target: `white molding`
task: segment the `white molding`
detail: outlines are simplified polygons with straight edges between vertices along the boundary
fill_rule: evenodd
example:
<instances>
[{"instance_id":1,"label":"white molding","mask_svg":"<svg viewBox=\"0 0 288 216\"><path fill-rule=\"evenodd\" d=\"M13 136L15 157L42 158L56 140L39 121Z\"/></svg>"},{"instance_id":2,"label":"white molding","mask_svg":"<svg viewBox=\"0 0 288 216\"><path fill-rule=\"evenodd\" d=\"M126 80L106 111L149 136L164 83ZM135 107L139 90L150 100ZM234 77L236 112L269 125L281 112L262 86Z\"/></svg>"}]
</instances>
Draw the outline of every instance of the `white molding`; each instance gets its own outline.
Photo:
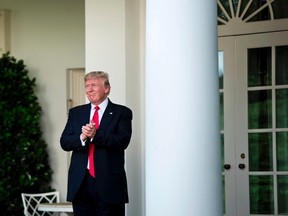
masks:
<instances>
[{"instance_id":1,"label":"white molding","mask_svg":"<svg viewBox=\"0 0 288 216\"><path fill-rule=\"evenodd\" d=\"M10 28L10 11L6 10L0 10L0 55L8 51L10 51L11 45L10 46L11 41Z\"/></svg>"},{"instance_id":2,"label":"white molding","mask_svg":"<svg viewBox=\"0 0 288 216\"><path fill-rule=\"evenodd\" d=\"M283 31L288 30L288 19L281 19L277 20L262 21L250 22L245 22L238 20L239 21L230 22L225 25L218 25L218 37L225 36L241 35L248 34L254 34L259 33L270 32Z\"/></svg>"}]
</instances>

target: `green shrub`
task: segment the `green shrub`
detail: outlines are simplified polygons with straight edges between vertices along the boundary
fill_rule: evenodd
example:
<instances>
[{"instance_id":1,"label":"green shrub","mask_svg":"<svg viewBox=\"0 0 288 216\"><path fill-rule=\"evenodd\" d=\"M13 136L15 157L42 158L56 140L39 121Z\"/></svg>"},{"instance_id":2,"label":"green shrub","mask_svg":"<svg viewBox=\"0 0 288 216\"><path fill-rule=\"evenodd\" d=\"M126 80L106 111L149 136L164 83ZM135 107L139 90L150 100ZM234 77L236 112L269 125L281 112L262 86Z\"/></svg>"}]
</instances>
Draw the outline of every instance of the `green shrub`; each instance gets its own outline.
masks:
<instances>
[{"instance_id":1,"label":"green shrub","mask_svg":"<svg viewBox=\"0 0 288 216\"><path fill-rule=\"evenodd\" d=\"M30 79L28 75L28 71L22 60L17 60L8 53L5 53L0 60L0 160L0 215L6 216L23 215L23 207L21 197L21 192L31 193L38 192L43 192L51 190L50 184L52 176L52 171L49 164L47 151L46 150L47 145L43 139L40 126L41 110L36 96L34 93L34 88L36 85L36 78Z\"/></svg>"}]
</instances>

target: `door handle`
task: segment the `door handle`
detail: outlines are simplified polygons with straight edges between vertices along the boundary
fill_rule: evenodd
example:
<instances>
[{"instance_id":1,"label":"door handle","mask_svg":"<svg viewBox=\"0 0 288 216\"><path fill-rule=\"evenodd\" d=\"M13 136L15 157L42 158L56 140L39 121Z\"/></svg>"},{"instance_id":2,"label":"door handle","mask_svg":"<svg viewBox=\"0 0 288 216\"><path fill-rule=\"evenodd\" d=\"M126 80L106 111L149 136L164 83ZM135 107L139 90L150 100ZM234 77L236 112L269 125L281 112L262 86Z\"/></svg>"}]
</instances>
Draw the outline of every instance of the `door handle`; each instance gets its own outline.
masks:
<instances>
[{"instance_id":1,"label":"door handle","mask_svg":"<svg viewBox=\"0 0 288 216\"><path fill-rule=\"evenodd\" d=\"M245 168L245 164L240 163L239 166L238 164L239 169L244 169Z\"/></svg>"},{"instance_id":2,"label":"door handle","mask_svg":"<svg viewBox=\"0 0 288 216\"><path fill-rule=\"evenodd\" d=\"M225 170L229 170L231 167L231 165L229 164L224 164L224 168Z\"/></svg>"}]
</instances>

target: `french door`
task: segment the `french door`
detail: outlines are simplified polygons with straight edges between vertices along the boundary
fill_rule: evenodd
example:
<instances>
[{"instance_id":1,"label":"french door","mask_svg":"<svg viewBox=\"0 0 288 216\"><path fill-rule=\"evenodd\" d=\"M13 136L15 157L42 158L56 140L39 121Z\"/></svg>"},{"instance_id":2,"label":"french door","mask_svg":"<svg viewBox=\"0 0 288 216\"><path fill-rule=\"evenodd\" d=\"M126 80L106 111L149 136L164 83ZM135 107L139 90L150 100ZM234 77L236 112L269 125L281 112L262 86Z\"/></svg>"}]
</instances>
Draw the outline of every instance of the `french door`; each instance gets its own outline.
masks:
<instances>
[{"instance_id":1,"label":"french door","mask_svg":"<svg viewBox=\"0 0 288 216\"><path fill-rule=\"evenodd\" d=\"M288 215L288 31L268 33L226 37L219 38L219 71L221 115L221 127L223 194L224 215L228 216L271 215Z\"/></svg>"}]
</instances>

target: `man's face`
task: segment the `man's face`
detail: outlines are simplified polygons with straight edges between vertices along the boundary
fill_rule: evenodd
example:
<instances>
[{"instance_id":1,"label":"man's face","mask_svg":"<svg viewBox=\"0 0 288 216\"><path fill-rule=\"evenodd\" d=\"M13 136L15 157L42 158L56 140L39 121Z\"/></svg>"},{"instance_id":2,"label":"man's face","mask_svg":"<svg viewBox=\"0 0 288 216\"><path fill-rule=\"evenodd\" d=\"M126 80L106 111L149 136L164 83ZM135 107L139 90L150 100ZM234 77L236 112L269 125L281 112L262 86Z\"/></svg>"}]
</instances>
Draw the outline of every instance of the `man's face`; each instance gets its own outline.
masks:
<instances>
[{"instance_id":1,"label":"man's face","mask_svg":"<svg viewBox=\"0 0 288 216\"><path fill-rule=\"evenodd\" d=\"M88 80L85 82L86 95L88 99L92 104L97 105L98 105L106 99L109 88L104 86L104 81L101 79L97 79L93 78Z\"/></svg>"}]
</instances>

